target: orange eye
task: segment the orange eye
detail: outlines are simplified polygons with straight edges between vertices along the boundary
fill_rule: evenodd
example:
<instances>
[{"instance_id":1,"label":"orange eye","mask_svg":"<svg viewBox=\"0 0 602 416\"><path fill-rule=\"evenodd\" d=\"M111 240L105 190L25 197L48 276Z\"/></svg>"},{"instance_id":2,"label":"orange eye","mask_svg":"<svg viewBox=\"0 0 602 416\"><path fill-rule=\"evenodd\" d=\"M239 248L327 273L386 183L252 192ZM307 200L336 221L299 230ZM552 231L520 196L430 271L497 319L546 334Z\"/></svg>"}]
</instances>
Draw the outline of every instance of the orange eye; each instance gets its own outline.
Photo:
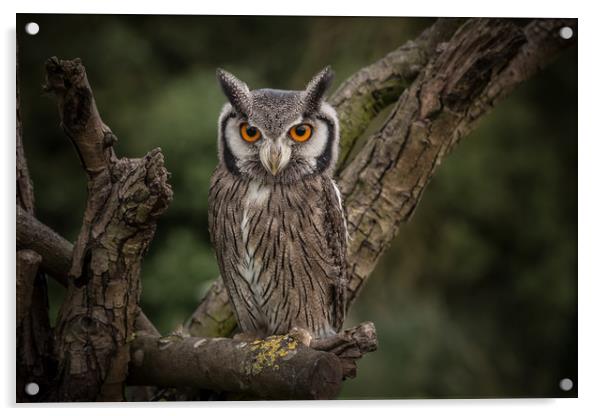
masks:
<instances>
[{"instance_id":1,"label":"orange eye","mask_svg":"<svg viewBox=\"0 0 602 416\"><path fill-rule=\"evenodd\" d=\"M250 126L247 122L241 124L240 129L240 134L243 139L248 142L252 143L260 139L261 137L261 132L255 127Z\"/></svg>"},{"instance_id":2,"label":"orange eye","mask_svg":"<svg viewBox=\"0 0 602 416\"><path fill-rule=\"evenodd\" d=\"M312 127L308 124L300 124L295 126L294 126L289 130L289 134L292 139L298 142L305 142L311 137L312 133Z\"/></svg>"}]
</instances>

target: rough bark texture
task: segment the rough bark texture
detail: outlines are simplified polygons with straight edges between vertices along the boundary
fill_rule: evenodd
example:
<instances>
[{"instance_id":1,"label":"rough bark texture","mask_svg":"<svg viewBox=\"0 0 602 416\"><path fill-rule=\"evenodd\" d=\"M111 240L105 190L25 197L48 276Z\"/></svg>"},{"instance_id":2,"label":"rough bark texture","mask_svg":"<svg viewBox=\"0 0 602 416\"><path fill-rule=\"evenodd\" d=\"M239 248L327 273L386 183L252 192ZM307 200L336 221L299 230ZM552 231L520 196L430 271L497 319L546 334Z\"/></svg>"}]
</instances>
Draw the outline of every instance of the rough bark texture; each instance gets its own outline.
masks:
<instances>
[{"instance_id":1,"label":"rough bark texture","mask_svg":"<svg viewBox=\"0 0 602 416\"><path fill-rule=\"evenodd\" d=\"M48 273L58 281L61 285L66 286L68 281L67 277L71 264L71 258L74 245L59 235L50 228L43 224L20 206L16 206L16 240L18 248L30 249L39 253L42 257L41 269Z\"/></svg>"},{"instance_id":2,"label":"rough bark texture","mask_svg":"<svg viewBox=\"0 0 602 416\"><path fill-rule=\"evenodd\" d=\"M336 397L340 390L342 381L342 371L340 362L334 354L315 350L304 345L291 336L273 336L266 339L249 342L236 341L228 338L184 337L171 336L164 338L141 336L135 339L132 346L133 358L129 383L145 385L149 384L166 387L178 387L208 389L218 392L243 393L245 398L264 399L328 399Z\"/></svg>"},{"instance_id":3,"label":"rough bark texture","mask_svg":"<svg viewBox=\"0 0 602 416\"><path fill-rule=\"evenodd\" d=\"M464 19L454 18L441 18L414 40L410 40L378 61L360 70L343 82L328 100L337 111L339 118L345 122L340 124L340 141L339 166L344 166L351 155L354 145L373 119L388 106L396 102L401 93L408 87L426 65L431 57L436 54L438 44L447 41L461 24Z\"/></svg>"},{"instance_id":4,"label":"rough bark texture","mask_svg":"<svg viewBox=\"0 0 602 416\"><path fill-rule=\"evenodd\" d=\"M535 20L522 29L507 20L495 19L471 19L463 25L408 89L404 91L382 128L368 140L360 152L341 174L338 181L345 203L349 232L352 238L348 247L350 274L348 301L353 302L381 256L397 233L401 223L409 220L434 172L443 159L453 148L498 101L550 60L561 49L573 43L560 38L558 30L567 23L576 28L576 21L554 19Z\"/></svg>"},{"instance_id":5,"label":"rough bark texture","mask_svg":"<svg viewBox=\"0 0 602 416\"><path fill-rule=\"evenodd\" d=\"M212 284L209 290L197 308L185 324L185 329L190 335L199 337L208 336L226 336L231 334L237 327L236 317L230 304L228 295L220 276Z\"/></svg>"},{"instance_id":6,"label":"rough bark texture","mask_svg":"<svg viewBox=\"0 0 602 416\"><path fill-rule=\"evenodd\" d=\"M116 138L100 118L84 68L79 60L62 61L52 57L46 64L47 78L46 90L56 93L63 128L75 147L88 177L88 198L81 231L74 247L66 298L60 310L57 326L57 356L59 362L56 399L62 401L122 401L130 356L128 343L134 335L134 323L139 312L140 279L140 265L155 232L157 218L166 208L172 197L160 149L155 149L140 159L116 158L112 146Z\"/></svg>"},{"instance_id":7,"label":"rough bark texture","mask_svg":"<svg viewBox=\"0 0 602 416\"><path fill-rule=\"evenodd\" d=\"M356 156L340 172L337 179L342 192L347 215L350 237L347 256L350 275L348 290L348 307L353 302L382 254L396 235L401 224L409 220L436 168L457 142L471 131L479 120L502 98L548 63L563 49L576 44L577 19L536 19L521 27L506 19L469 19L445 42L445 36L429 37L429 33L448 33L427 30L420 38L427 39L434 55L420 74L401 95L386 121L376 134L366 140ZM217 279L189 321L196 324L189 328L192 335L201 336L205 334L226 335L235 324L229 305L223 302L225 289L220 279ZM343 84L333 97L336 101L351 93L345 91L354 83L359 83L366 92L356 95L357 100L366 99L366 108L385 108L374 105L373 91L378 96L383 84L358 81L371 78L360 71ZM348 142L354 142L370 120L365 119L348 133ZM559 36L559 28L570 25L576 35L567 41ZM340 114L340 125L354 124L347 117L346 110ZM389 65L376 63L373 70L386 71ZM365 113L375 118L376 113L371 109ZM363 108L359 103L348 108ZM386 75L374 76L378 79L386 79ZM440 20L437 25L446 25ZM445 24L453 25L455 20Z\"/></svg>"},{"instance_id":8,"label":"rough bark texture","mask_svg":"<svg viewBox=\"0 0 602 416\"><path fill-rule=\"evenodd\" d=\"M372 322L364 322L357 326L347 329L342 332L331 337L312 341L310 346L317 350L330 352L338 357L341 364L343 377L344 379L356 377L357 361L363 357L367 353L376 351L378 347L376 328Z\"/></svg>"}]
</instances>

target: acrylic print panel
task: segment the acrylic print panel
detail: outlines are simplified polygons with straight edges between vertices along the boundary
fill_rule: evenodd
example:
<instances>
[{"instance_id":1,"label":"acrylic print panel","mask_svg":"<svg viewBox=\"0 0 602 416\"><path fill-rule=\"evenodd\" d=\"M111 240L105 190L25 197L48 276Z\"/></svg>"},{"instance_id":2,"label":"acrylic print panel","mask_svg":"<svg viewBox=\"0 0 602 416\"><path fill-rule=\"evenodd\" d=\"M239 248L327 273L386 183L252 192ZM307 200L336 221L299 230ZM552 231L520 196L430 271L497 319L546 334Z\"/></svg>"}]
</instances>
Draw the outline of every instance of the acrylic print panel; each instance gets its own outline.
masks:
<instances>
[{"instance_id":1,"label":"acrylic print panel","mask_svg":"<svg viewBox=\"0 0 602 416\"><path fill-rule=\"evenodd\" d=\"M17 401L94 401L577 397L577 21L573 19L503 19L80 15L17 15L18 68L17 149Z\"/></svg>"}]
</instances>

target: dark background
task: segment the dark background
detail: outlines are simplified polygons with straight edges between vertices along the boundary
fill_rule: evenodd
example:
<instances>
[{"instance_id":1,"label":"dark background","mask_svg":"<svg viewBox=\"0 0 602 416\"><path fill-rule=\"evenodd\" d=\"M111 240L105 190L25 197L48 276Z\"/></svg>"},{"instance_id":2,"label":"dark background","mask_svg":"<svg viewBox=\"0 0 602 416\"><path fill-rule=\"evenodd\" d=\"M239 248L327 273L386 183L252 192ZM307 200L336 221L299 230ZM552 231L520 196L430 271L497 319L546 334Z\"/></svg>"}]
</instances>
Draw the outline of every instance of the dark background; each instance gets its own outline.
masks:
<instances>
[{"instance_id":1,"label":"dark background","mask_svg":"<svg viewBox=\"0 0 602 416\"><path fill-rule=\"evenodd\" d=\"M521 87L485 118L477 130L463 141L437 172L411 222L403 226L352 310L347 325L371 319L379 331L380 349L361 360L357 379L345 383L342 398L424 398L576 396L576 387L566 394L557 386L561 378L577 378L577 53L575 48ZM336 84L418 34L435 19L408 18L238 17L57 15L17 15L24 143L35 188L37 217L72 241L80 228L85 199L86 180L75 153L60 128L55 102L42 93L44 60L51 56L83 59L103 119L120 139L115 149L121 156L140 156L156 146L164 150L174 192L174 201L159 223L157 234L143 265L143 309L163 333L170 331L189 316L218 272L207 231L207 198L209 178L216 163L216 120L224 100L215 80L215 67L224 67L255 87L301 89L314 73L329 63L337 73ZM52 283L51 309L54 317L63 296L63 289ZM27 36L22 29L29 20L40 24L40 34Z\"/></svg>"}]
</instances>

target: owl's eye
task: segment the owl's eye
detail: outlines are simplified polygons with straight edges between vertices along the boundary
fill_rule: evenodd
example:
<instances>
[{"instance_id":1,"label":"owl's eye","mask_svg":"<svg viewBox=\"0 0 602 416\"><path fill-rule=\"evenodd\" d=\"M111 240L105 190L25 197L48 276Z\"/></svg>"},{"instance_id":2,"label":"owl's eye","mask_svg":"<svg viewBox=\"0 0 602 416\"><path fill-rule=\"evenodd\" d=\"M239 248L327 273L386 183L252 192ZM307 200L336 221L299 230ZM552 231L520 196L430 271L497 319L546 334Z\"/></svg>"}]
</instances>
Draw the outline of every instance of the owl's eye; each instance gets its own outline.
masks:
<instances>
[{"instance_id":1,"label":"owl's eye","mask_svg":"<svg viewBox=\"0 0 602 416\"><path fill-rule=\"evenodd\" d=\"M261 132L255 127L251 126L247 123L246 122L241 124L240 129L240 134L242 138L246 141L251 143L255 142L261 138Z\"/></svg>"},{"instance_id":2,"label":"owl's eye","mask_svg":"<svg viewBox=\"0 0 602 416\"><path fill-rule=\"evenodd\" d=\"M308 124L300 124L295 126L294 126L289 130L289 134L292 139L298 142L305 142L311 137L312 133L312 127Z\"/></svg>"}]
</instances>

